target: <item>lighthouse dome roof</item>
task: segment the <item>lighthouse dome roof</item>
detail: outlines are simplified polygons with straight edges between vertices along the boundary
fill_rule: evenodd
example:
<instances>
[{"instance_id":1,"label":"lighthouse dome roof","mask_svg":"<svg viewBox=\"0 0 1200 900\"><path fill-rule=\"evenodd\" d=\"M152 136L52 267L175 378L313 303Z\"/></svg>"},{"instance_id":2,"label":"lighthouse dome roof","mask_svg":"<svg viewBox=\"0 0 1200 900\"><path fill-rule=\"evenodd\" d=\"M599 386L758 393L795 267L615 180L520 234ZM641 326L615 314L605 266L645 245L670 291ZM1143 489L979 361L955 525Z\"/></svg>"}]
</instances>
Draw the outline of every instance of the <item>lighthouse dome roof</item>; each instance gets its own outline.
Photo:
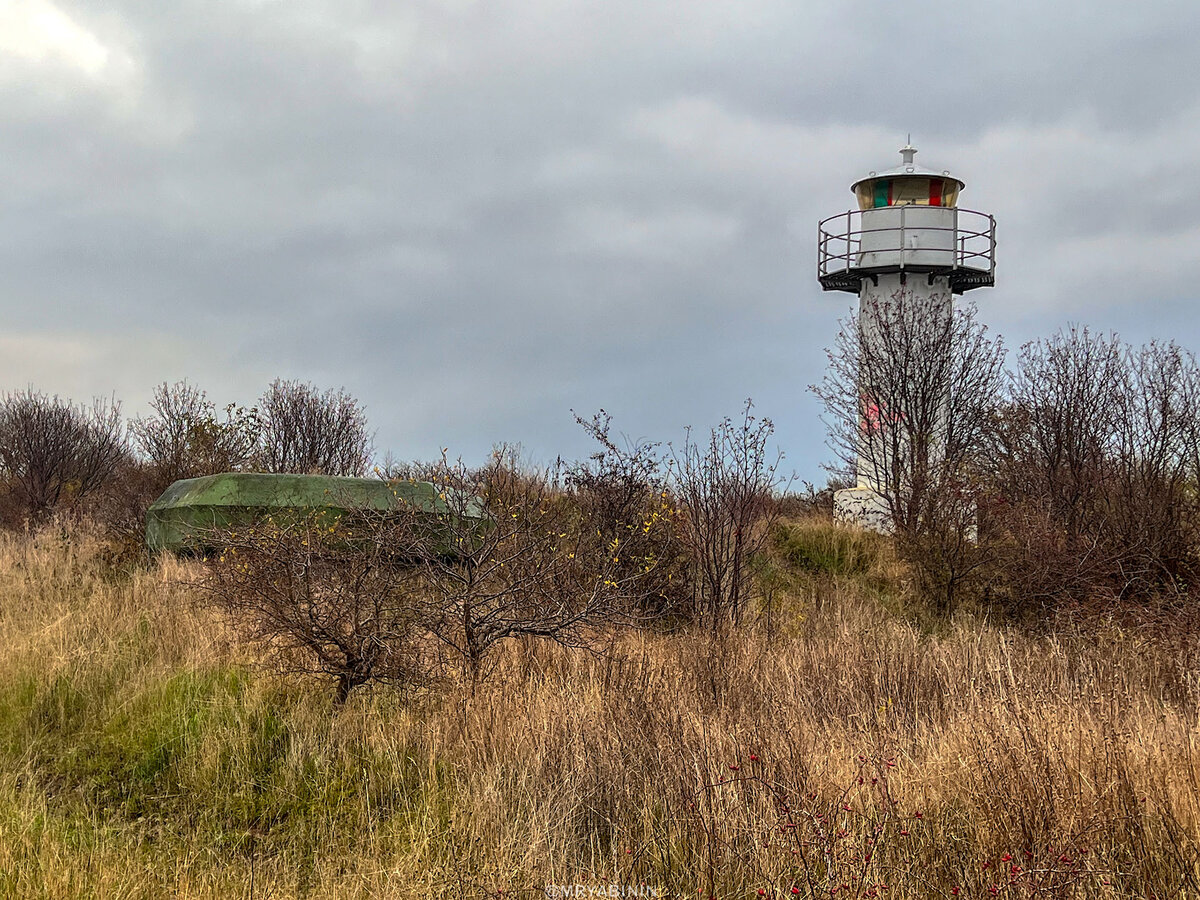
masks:
<instances>
[{"instance_id":1,"label":"lighthouse dome roof","mask_svg":"<svg viewBox=\"0 0 1200 900\"><path fill-rule=\"evenodd\" d=\"M920 166L914 162L914 157L918 150L910 144L900 150L902 160L900 165L884 170L870 172L867 176L858 180L851 185L851 192L857 192L859 185L882 178L910 177L929 178L936 178L956 182L960 191L966 185L962 180L950 174L948 170L937 171Z\"/></svg>"}]
</instances>

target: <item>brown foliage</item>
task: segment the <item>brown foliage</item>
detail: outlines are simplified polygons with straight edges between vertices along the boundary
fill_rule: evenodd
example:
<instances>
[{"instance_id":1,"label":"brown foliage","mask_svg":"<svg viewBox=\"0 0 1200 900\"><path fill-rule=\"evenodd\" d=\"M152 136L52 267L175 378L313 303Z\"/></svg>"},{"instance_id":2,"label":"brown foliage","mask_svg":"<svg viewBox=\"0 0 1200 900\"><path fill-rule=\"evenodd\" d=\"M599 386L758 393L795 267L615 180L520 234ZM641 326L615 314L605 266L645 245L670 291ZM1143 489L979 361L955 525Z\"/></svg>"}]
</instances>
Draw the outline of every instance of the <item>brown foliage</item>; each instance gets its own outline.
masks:
<instances>
[{"instance_id":1,"label":"brown foliage","mask_svg":"<svg viewBox=\"0 0 1200 900\"><path fill-rule=\"evenodd\" d=\"M1112 337L1074 329L1023 347L1012 380L1011 401L997 417L995 500L989 510L988 534L1001 554L997 584L1013 599L1051 604L1066 599L1142 600L1189 591L1197 586L1200 570L1196 549L1200 534L1197 486L1200 433L1194 412L1200 397L1200 370L1193 356L1172 343L1131 347Z\"/></svg>"},{"instance_id":2,"label":"brown foliage","mask_svg":"<svg viewBox=\"0 0 1200 900\"><path fill-rule=\"evenodd\" d=\"M753 403L747 399L740 422L727 418L711 431L704 445L693 439L690 430L681 446L672 452L671 463L674 489L680 502L680 538L691 556L696 617L705 621L714 633L726 625L740 625L753 595L751 562L764 549L770 526L779 513L772 496L779 483L777 472L781 456L769 457L768 443L774 429L771 420L752 415Z\"/></svg>"},{"instance_id":3,"label":"brown foliage","mask_svg":"<svg viewBox=\"0 0 1200 900\"><path fill-rule=\"evenodd\" d=\"M162 489L177 480L241 470L251 465L256 451L257 437L257 411L244 409L233 404L226 407L223 418L204 391L183 381L170 385L164 382L156 387L150 404L154 415L132 419L129 428L136 447L155 472Z\"/></svg>"},{"instance_id":4,"label":"brown foliage","mask_svg":"<svg viewBox=\"0 0 1200 900\"><path fill-rule=\"evenodd\" d=\"M51 397L30 389L4 395L0 402L0 469L23 514L35 519L43 518L62 504L80 501L97 490L128 455L119 402L96 399L89 408L55 396Z\"/></svg>"},{"instance_id":5,"label":"brown foliage","mask_svg":"<svg viewBox=\"0 0 1200 900\"><path fill-rule=\"evenodd\" d=\"M312 384L276 379L260 399L257 406L260 428L259 465L268 472L362 476L366 473L373 450L365 412L358 401L343 390L327 390L322 392Z\"/></svg>"},{"instance_id":6,"label":"brown foliage","mask_svg":"<svg viewBox=\"0 0 1200 900\"><path fill-rule=\"evenodd\" d=\"M319 514L282 523L266 519L250 527L213 534L212 544L218 548L206 563L200 587L210 602L224 613L243 636L264 650L289 672L329 674L337 679L336 702L342 704L352 689L372 681L390 681L408 685L421 684L431 675L420 645L424 610L414 570L409 562L414 536L405 519L364 512L341 521Z\"/></svg>"},{"instance_id":7,"label":"brown foliage","mask_svg":"<svg viewBox=\"0 0 1200 900\"><path fill-rule=\"evenodd\" d=\"M428 628L475 683L486 674L489 654L500 641L521 636L544 638L568 646L592 646L605 630L642 621L649 598L659 595L660 542L654 528L665 512L642 501L610 509L607 521L600 523L587 516L587 507L595 508L597 496L576 481L565 487L555 472L523 470L511 448L499 448L487 465L475 470L445 459L430 474L447 509L436 517L415 517L422 532L417 557L430 605ZM479 503L489 516L483 528L470 514Z\"/></svg>"}]
</instances>

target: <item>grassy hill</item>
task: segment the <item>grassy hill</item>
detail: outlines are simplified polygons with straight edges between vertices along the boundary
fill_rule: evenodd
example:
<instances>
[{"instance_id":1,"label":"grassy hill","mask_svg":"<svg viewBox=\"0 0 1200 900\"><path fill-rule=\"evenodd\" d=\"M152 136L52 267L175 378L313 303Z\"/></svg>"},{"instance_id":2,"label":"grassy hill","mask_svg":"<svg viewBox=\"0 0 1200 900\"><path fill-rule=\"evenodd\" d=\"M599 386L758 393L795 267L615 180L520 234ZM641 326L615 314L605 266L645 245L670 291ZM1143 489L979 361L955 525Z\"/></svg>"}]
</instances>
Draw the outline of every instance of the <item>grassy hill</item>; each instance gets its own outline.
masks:
<instances>
[{"instance_id":1,"label":"grassy hill","mask_svg":"<svg viewBox=\"0 0 1200 900\"><path fill-rule=\"evenodd\" d=\"M927 621L906 605L903 573L882 540L806 519L781 526L760 576L772 603L757 625L722 640L695 634L621 633L598 654L514 642L476 693L454 685L418 694L365 688L335 713L330 685L263 670L195 598L188 565L166 558L150 569L117 561L85 529L0 537L0 897L532 897L621 889L615 896L725 897L1200 897L1200 652L1192 635L1101 623L1033 633L990 624L982 614Z\"/></svg>"}]
</instances>

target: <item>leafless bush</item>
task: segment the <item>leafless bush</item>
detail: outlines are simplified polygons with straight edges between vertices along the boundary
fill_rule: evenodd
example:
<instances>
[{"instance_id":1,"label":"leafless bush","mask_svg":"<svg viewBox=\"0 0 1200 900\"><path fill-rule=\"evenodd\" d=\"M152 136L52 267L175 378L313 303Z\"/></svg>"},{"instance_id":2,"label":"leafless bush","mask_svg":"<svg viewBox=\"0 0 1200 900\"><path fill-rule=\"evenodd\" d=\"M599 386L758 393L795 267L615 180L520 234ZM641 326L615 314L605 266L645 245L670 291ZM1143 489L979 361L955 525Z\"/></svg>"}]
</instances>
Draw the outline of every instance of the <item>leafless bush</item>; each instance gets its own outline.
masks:
<instances>
[{"instance_id":1,"label":"leafless bush","mask_svg":"<svg viewBox=\"0 0 1200 900\"><path fill-rule=\"evenodd\" d=\"M871 304L846 320L829 355L829 367L824 381L812 389L826 406L832 447L846 470L865 477L883 497L896 531L913 535L926 530L941 514L939 507L951 494L946 482L961 482L976 464L1002 385L1003 346L976 319L974 306L964 305L938 312L904 288L884 302Z\"/></svg>"},{"instance_id":2,"label":"leafless bush","mask_svg":"<svg viewBox=\"0 0 1200 900\"><path fill-rule=\"evenodd\" d=\"M688 433L680 447L671 451L672 482L682 508L680 534L694 565L697 591L696 612L715 633L725 624L739 625L752 595L751 560L764 549L770 525L779 512L772 495L779 483L778 468L782 456L770 457L768 443L774 429L770 419L753 416L753 403L747 399L740 422L727 418L711 431L705 444L700 444Z\"/></svg>"},{"instance_id":3,"label":"leafless bush","mask_svg":"<svg viewBox=\"0 0 1200 900\"><path fill-rule=\"evenodd\" d=\"M363 476L366 472L373 450L365 412L357 400L342 390L321 392L312 384L276 379L260 399L258 405L260 425L260 464L266 471L305 474L314 473L347 476Z\"/></svg>"},{"instance_id":4,"label":"leafless bush","mask_svg":"<svg viewBox=\"0 0 1200 900\"><path fill-rule=\"evenodd\" d=\"M1193 411L1200 396L1200 370L1193 356L1173 343L1151 343L1138 349L1122 344L1117 337L1073 329L1023 347L1012 380L1012 400L999 419L996 529L1004 538L1003 580L1013 597L1050 603L1066 598L1137 597L1179 593L1197 585L1200 569L1195 550L1200 533L1200 514L1196 494L1200 436Z\"/></svg>"},{"instance_id":5,"label":"leafless bush","mask_svg":"<svg viewBox=\"0 0 1200 900\"><path fill-rule=\"evenodd\" d=\"M602 631L643 620L647 595L659 589L654 520L666 512L638 506L608 534L597 528L553 472L523 471L513 451L501 449L479 470L446 459L426 467L434 488L433 496L422 486L396 484L396 506L386 511L356 509L339 518L317 515L282 523L268 521L211 535L209 542L218 552L207 561L202 588L249 638L267 649L293 671L331 674L338 679L338 701L367 680L423 683L449 668L460 670L474 687L488 675L492 651L504 640L524 636L545 638L566 646L591 647Z\"/></svg>"},{"instance_id":6,"label":"leafless bush","mask_svg":"<svg viewBox=\"0 0 1200 900\"><path fill-rule=\"evenodd\" d=\"M854 482L843 476L835 475L828 479L824 486L818 488L814 482L802 481L776 499L779 515L785 518L804 518L811 517L832 518L834 511L834 496L838 490L854 487Z\"/></svg>"},{"instance_id":7,"label":"leafless bush","mask_svg":"<svg viewBox=\"0 0 1200 900\"><path fill-rule=\"evenodd\" d=\"M419 685L430 675L421 649L425 611L412 562L415 535L409 517L366 511L341 519L315 514L280 522L264 519L257 524L213 534L210 542L219 550L207 560L199 587L212 603L227 614L234 627L291 672L327 674L336 678L335 702L340 705L354 688L375 680Z\"/></svg>"},{"instance_id":8,"label":"leafless bush","mask_svg":"<svg viewBox=\"0 0 1200 900\"><path fill-rule=\"evenodd\" d=\"M1051 516L1064 530L1070 541L1089 533L1097 523L1103 507L1103 477L1106 457L1113 447L1122 400L1128 389L1122 347L1116 338L1073 329L1049 339L1030 342L1020 349L1017 367L1010 380L1011 402L1003 447L1006 460L1004 494L1043 497Z\"/></svg>"},{"instance_id":9,"label":"leafless bush","mask_svg":"<svg viewBox=\"0 0 1200 900\"><path fill-rule=\"evenodd\" d=\"M244 469L251 463L257 444L257 411L229 404L221 415L203 390L183 381L170 385L163 383L156 387L150 405L154 412L151 416L136 418L130 424L130 431L136 447L155 470L163 488L176 480Z\"/></svg>"},{"instance_id":10,"label":"leafless bush","mask_svg":"<svg viewBox=\"0 0 1200 900\"><path fill-rule=\"evenodd\" d=\"M90 407L30 390L7 394L0 401L0 467L27 515L40 518L66 501L78 501L95 492L128 454L119 402L96 399Z\"/></svg>"},{"instance_id":11,"label":"leafless bush","mask_svg":"<svg viewBox=\"0 0 1200 900\"><path fill-rule=\"evenodd\" d=\"M1176 592L1196 583L1200 572L1196 541L1200 536L1200 506L1197 502L1196 460L1200 455L1200 436L1195 413L1200 396L1200 369L1193 355L1173 343L1152 342L1140 348L1126 348L1126 377L1122 380L1112 467L1113 483L1109 493L1110 517L1124 557L1122 591L1140 595L1165 591Z\"/></svg>"},{"instance_id":12,"label":"leafless bush","mask_svg":"<svg viewBox=\"0 0 1200 900\"><path fill-rule=\"evenodd\" d=\"M433 475L443 507L435 517L418 517L423 534L417 543L419 562L430 603L429 628L474 684L486 675L490 651L502 640L522 636L545 638L567 646L590 646L602 630L635 622L647 592L654 590L658 565L640 508L632 520L619 523L610 538L584 516L553 472L523 471L513 450L500 447L486 466L474 469L444 459ZM479 521L480 503L488 516L485 524Z\"/></svg>"},{"instance_id":13,"label":"leafless bush","mask_svg":"<svg viewBox=\"0 0 1200 900\"><path fill-rule=\"evenodd\" d=\"M931 310L929 303L903 287L884 302L867 305L845 322L829 354L829 367L824 381L812 389L825 404L833 449L846 470L864 478L883 499L901 551L915 569L923 590L948 612L965 582L982 570L987 548L976 540L976 513L986 457L987 437L1002 390L1004 349L1000 340L991 338L970 305L952 306L947 295L943 309Z\"/></svg>"}]
</instances>

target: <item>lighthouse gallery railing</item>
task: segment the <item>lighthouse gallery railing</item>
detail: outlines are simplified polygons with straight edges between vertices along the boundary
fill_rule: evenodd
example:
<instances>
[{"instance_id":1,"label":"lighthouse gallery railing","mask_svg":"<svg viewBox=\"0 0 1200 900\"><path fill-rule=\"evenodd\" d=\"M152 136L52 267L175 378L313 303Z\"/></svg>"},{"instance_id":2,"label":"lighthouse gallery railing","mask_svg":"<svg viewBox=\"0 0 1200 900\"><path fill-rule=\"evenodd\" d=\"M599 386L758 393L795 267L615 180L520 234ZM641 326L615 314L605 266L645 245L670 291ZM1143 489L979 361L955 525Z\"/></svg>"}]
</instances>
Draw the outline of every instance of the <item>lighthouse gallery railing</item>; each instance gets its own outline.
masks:
<instances>
[{"instance_id":1,"label":"lighthouse gallery railing","mask_svg":"<svg viewBox=\"0 0 1200 900\"><path fill-rule=\"evenodd\" d=\"M934 225L923 215L919 224L906 224L906 210L929 210L923 206L886 207L899 213L899 224L873 228L863 217L880 210L851 210L823 220L818 224L818 278L827 290L837 289L857 292L861 277L872 272L903 271L909 267L923 272L932 271L948 275L959 289L994 284L995 254L995 220L991 215L967 209L952 208L951 225ZM946 250L946 264L932 267L926 262L929 246L916 246L911 238L918 234L925 236L932 232L948 234L953 252ZM872 260L887 259L889 264L881 266L864 260L863 235L869 235L868 243Z\"/></svg>"}]
</instances>

